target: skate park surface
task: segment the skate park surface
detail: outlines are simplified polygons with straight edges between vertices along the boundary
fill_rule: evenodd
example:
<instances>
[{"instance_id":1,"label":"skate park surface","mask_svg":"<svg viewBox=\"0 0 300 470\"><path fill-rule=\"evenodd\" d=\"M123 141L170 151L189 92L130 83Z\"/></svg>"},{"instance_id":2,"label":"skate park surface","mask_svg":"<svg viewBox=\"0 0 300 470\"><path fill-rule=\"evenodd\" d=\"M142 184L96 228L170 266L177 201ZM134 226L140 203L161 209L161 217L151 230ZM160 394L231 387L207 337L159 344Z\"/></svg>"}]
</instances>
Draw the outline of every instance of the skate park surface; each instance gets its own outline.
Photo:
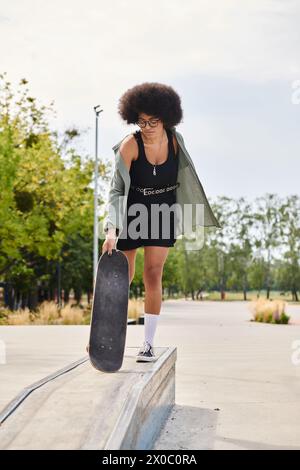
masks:
<instances>
[{"instance_id":1,"label":"skate park surface","mask_svg":"<svg viewBox=\"0 0 300 470\"><path fill-rule=\"evenodd\" d=\"M250 322L249 303L237 301L227 302L195 301L181 299L163 302L153 347L158 357L156 363L135 363L135 355L143 342L144 325L128 325L125 354L122 368L115 374L102 374L91 367L85 352L90 328L86 326L0 326L0 339L6 347L6 364L0 364L0 410L7 412L14 401L27 388L28 395L5 419L0 428L0 448L81 448L216 449L300 449L300 409L299 404L300 380L300 364L292 360L294 343L300 340L300 307L288 304L287 311L291 318L293 325L273 325ZM150 428L153 434L147 443L144 436ZM42 435L34 444L27 436ZM41 385L29 393L31 384ZM43 384L45 377L51 378ZM122 438L127 435L129 442Z\"/></svg>"}]
</instances>

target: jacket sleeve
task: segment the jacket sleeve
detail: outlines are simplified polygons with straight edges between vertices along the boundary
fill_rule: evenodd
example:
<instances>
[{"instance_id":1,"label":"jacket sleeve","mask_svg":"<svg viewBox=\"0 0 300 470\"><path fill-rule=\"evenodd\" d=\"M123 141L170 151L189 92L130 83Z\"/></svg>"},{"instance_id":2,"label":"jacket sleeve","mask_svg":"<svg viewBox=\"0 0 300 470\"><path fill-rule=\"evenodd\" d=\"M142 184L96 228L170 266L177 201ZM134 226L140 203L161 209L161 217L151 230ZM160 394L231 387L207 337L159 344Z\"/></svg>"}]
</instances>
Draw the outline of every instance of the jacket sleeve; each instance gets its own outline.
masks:
<instances>
[{"instance_id":1,"label":"jacket sleeve","mask_svg":"<svg viewBox=\"0 0 300 470\"><path fill-rule=\"evenodd\" d=\"M107 209L107 215L104 222L104 231L106 234L109 228L116 228L116 236L119 236L120 231L121 227L120 213L120 209L122 202L122 196L124 195L124 191L125 187L123 179L115 161L115 166L112 178L110 182L110 186L108 195L108 199L106 207Z\"/></svg>"},{"instance_id":2,"label":"jacket sleeve","mask_svg":"<svg viewBox=\"0 0 300 470\"><path fill-rule=\"evenodd\" d=\"M184 149L189 161L190 166L194 173L194 175L198 183L199 189L200 189L201 199L204 203L206 207L206 209L207 217L210 219L206 226L208 226L213 225L211 226L215 226L218 228L223 228L220 224L213 212L211 207L209 203L203 187L198 175L198 174L193 161L189 153L186 148L185 144L184 139L181 133L177 131L177 136L180 141L181 144Z\"/></svg>"},{"instance_id":3,"label":"jacket sleeve","mask_svg":"<svg viewBox=\"0 0 300 470\"><path fill-rule=\"evenodd\" d=\"M194 163L187 150L184 139L181 133L177 131L176 130L177 136L181 141L181 145L184 147L186 154L188 154L190 162L189 160L189 162L195 171L196 171L196 169Z\"/></svg>"}]
</instances>

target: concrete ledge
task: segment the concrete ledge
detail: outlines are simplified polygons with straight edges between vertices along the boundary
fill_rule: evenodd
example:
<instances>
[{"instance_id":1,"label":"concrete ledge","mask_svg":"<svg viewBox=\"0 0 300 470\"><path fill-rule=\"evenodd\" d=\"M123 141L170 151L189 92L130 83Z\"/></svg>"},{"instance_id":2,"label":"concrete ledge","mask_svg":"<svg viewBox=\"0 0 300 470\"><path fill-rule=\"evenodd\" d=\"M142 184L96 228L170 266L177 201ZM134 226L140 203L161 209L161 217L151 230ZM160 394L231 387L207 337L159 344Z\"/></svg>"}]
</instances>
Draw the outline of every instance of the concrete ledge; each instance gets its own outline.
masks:
<instances>
[{"instance_id":1,"label":"concrete ledge","mask_svg":"<svg viewBox=\"0 0 300 470\"><path fill-rule=\"evenodd\" d=\"M88 361L88 358L83 358L61 369L37 382L34 383L26 387L0 412L0 427L4 423L6 419L10 416L31 393L35 390L46 384L48 382L55 379L59 376L64 374L77 367L83 363Z\"/></svg>"},{"instance_id":2,"label":"concrete ledge","mask_svg":"<svg viewBox=\"0 0 300 470\"><path fill-rule=\"evenodd\" d=\"M126 348L122 367L117 373L107 374L95 370L85 358L67 367L32 386L25 389L0 415L4 418L0 430L0 449L129 449L151 449L159 433L175 402L175 366L177 355L176 348L160 347L154 349L158 359L152 363L136 363L135 358L139 348Z\"/></svg>"}]
</instances>

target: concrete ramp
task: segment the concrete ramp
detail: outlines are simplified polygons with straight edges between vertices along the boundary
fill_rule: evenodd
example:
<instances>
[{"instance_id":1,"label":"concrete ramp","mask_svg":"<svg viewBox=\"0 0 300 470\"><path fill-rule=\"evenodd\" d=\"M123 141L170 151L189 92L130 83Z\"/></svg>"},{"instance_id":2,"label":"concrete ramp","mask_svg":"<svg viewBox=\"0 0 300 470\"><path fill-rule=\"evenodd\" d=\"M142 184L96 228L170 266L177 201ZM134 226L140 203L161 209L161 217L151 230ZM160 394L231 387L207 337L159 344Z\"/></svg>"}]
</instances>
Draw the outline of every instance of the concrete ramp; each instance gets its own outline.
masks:
<instances>
[{"instance_id":1,"label":"concrete ramp","mask_svg":"<svg viewBox=\"0 0 300 470\"><path fill-rule=\"evenodd\" d=\"M126 348L122 368L116 373L102 373L93 368L87 357L82 359L58 372L27 388L0 413L0 449L51 449L103 449L112 450L151 449L175 402L175 366L177 355L176 347L154 348L157 359L154 363L138 363L134 360L139 348Z\"/></svg>"}]
</instances>

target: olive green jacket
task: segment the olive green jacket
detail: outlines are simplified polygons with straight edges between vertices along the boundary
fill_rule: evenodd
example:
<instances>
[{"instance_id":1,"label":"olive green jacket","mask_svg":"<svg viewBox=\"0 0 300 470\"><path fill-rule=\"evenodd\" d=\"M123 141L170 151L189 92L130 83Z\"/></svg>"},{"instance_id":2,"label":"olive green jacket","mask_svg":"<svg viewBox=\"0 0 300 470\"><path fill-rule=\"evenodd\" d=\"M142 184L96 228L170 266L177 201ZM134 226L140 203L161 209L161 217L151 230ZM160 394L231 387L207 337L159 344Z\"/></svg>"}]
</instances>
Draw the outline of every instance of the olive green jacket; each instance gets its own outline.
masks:
<instances>
[{"instance_id":1,"label":"olive green jacket","mask_svg":"<svg viewBox=\"0 0 300 470\"><path fill-rule=\"evenodd\" d=\"M178 143L178 156L179 160L177 181L181 184L176 189L176 201L183 213L184 209L184 204L194 205L196 203L201 206L201 216L197 215L194 209L189 217L192 229L195 230L197 225L206 226L214 226L218 228L222 228L215 216L210 206L192 160L185 146L183 137L174 126L170 128ZM108 229L112 227L116 228L116 235L119 236L122 232L128 194L130 186L130 174L127 168L119 150L124 138L111 148L115 151L115 166L113 175L110 184L107 206L107 215L103 222L103 231L106 233ZM176 235L180 235L182 233L182 218L177 218Z\"/></svg>"}]
</instances>

